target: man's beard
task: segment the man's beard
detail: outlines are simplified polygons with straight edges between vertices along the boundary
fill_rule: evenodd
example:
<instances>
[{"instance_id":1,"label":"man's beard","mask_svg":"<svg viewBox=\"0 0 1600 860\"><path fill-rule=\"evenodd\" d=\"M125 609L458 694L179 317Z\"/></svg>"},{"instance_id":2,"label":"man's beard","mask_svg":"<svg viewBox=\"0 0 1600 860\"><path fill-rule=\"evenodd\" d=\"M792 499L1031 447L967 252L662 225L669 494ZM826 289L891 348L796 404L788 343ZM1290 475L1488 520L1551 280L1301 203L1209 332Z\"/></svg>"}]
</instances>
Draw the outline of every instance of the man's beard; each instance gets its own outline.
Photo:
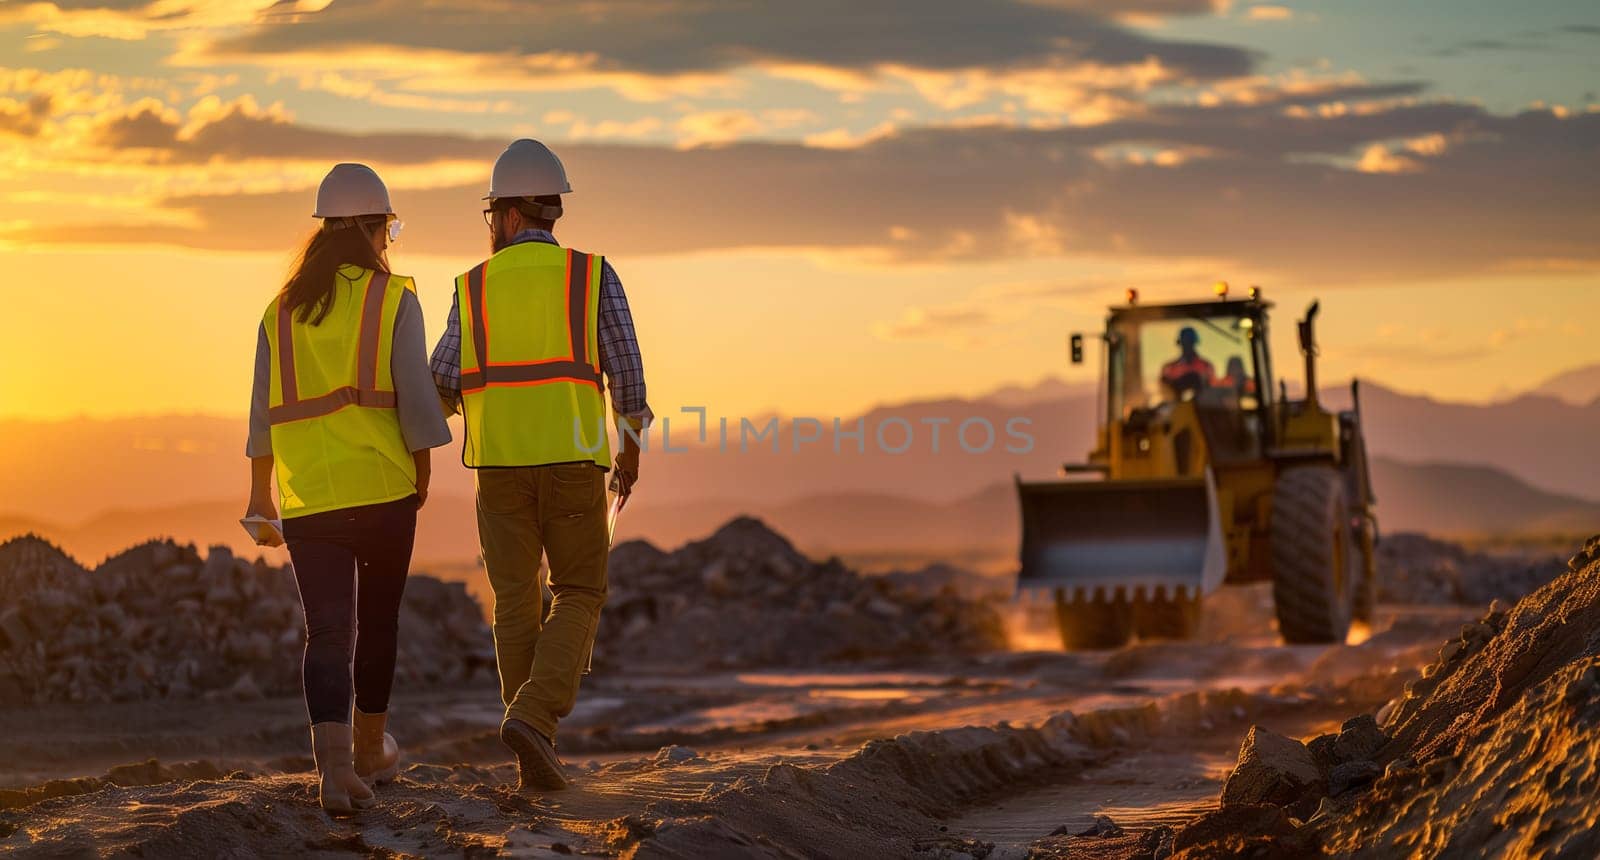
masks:
<instances>
[{"instance_id":1,"label":"man's beard","mask_svg":"<svg viewBox=\"0 0 1600 860\"><path fill-rule=\"evenodd\" d=\"M492 231L490 237L491 253L496 253L501 250L509 244L509 240L505 238L502 231Z\"/></svg>"}]
</instances>

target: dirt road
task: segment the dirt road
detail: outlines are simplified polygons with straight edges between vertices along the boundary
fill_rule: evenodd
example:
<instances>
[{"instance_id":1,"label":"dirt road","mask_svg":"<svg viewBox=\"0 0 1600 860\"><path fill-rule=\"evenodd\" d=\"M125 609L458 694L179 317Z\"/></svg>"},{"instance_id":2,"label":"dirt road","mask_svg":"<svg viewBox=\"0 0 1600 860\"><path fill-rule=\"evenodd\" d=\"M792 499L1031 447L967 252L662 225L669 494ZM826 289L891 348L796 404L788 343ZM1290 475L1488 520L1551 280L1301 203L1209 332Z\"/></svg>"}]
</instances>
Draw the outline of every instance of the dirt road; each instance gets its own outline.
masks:
<instances>
[{"instance_id":1,"label":"dirt road","mask_svg":"<svg viewBox=\"0 0 1600 860\"><path fill-rule=\"evenodd\" d=\"M1143 839L1212 805L1243 734L1253 721L1306 738L1392 695L1467 610L1389 610L1364 643L1333 648L1277 646L1261 635L1219 643L1136 645L1111 654L1024 653L811 671L595 675L559 741L575 787L542 797L520 795L494 732L501 714L488 684L398 694L392 723L413 764L381 792L382 806L351 821L330 821L315 808L301 703L290 698L252 703L65 705L0 712L0 809L0 850L47 857L124 850L155 856L253 856L261 853L551 856L572 853L649 856L1026 856L1073 850L1091 856L1135 856ZM1104 815L1122 832L1079 837Z\"/></svg>"}]
</instances>

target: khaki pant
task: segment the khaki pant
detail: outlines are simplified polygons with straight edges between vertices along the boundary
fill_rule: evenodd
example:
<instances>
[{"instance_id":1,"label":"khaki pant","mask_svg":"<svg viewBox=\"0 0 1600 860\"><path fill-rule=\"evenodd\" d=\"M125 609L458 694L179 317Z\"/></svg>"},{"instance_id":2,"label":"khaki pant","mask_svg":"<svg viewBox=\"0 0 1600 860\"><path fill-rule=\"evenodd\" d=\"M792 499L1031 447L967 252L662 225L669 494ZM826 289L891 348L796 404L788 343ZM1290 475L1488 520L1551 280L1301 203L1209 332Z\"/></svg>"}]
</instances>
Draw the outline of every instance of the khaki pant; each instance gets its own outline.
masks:
<instances>
[{"instance_id":1,"label":"khaki pant","mask_svg":"<svg viewBox=\"0 0 1600 860\"><path fill-rule=\"evenodd\" d=\"M476 472L480 545L494 595L493 628L501 689L507 717L520 719L553 739L558 721L572 711L607 591L606 567L608 554L605 472L591 463L483 469ZM541 554L548 558L550 587L554 598L548 618L542 618L542 593L539 575Z\"/></svg>"}]
</instances>

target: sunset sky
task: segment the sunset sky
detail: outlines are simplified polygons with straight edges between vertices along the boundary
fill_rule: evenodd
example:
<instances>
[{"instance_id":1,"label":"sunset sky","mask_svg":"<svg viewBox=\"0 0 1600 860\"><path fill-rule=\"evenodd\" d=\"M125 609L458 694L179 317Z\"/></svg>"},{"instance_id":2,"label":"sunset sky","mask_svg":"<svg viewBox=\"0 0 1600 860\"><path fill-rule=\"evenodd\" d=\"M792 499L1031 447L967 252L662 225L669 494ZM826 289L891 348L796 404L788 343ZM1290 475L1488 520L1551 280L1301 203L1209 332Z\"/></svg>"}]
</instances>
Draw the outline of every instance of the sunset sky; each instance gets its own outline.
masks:
<instances>
[{"instance_id":1,"label":"sunset sky","mask_svg":"<svg viewBox=\"0 0 1600 860\"><path fill-rule=\"evenodd\" d=\"M1093 371L1064 366L1066 332L1097 327L1105 305L1135 286L1149 299L1208 295L1212 281L1260 285L1279 303L1278 348L1292 351L1292 319L1314 295L1323 301L1325 380L1360 376L1444 399L1487 401L1600 357L1600 8L1592 0L1230 3L1225 0L913 0L778 2L599 0L545 4L470 0L154 0L0 1L0 278L0 417L245 412L257 320L310 228L315 184L335 161L366 161L384 176L407 228L390 261L417 278L432 340L442 328L453 278L487 252L480 204L492 159L514 136L540 137L564 158L575 190L557 235L614 261L635 310L656 412L703 404L720 413L848 414L875 403L987 390L1055 375L1085 381Z\"/></svg>"}]
</instances>

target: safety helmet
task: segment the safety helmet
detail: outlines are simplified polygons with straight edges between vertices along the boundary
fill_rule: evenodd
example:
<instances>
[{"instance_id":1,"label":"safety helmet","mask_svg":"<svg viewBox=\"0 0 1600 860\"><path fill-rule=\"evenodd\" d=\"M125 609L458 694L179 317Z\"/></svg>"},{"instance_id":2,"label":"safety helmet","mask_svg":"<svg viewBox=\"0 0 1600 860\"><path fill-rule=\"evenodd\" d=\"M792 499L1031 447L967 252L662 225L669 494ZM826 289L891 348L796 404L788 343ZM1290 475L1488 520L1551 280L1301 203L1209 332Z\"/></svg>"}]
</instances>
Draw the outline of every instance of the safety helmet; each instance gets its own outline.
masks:
<instances>
[{"instance_id":1,"label":"safety helmet","mask_svg":"<svg viewBox=\"0 0 1600 860\"><path fill-rule=\"evenodd\" d=\"M1178 344L1182 346L1193 346L1197 344L1199 340L1197 332L1193 327L1185 326L1180 331L1178 337Z\"/></svg>"},{"instance_id":2,"label":"safety helmet","mask_svg":"<svg viewBox=\"0 0 1600 860\"><path fill-rule=\"evenodd\" d=\"M313 217L326 219L354 217L366 215L393 214L387 188L374 170L366 165L355 163L341 163L334 166L320 184L317 195L316 208Z\"/></svg>"},{"instance_id":3,"label":"safety helmet","mask_svg":"<svg viewBox=\"0 0 1600 860\"><path fill-rule=\"evenodd\" d=\"M488 194L482 199L491 200L506 198L529 198L545 195L556 195L570 193L571 189L564 167L559 159L548 147L536 140L524 138L512 142L494 162Z\"/></svg>"}]
</instances>

